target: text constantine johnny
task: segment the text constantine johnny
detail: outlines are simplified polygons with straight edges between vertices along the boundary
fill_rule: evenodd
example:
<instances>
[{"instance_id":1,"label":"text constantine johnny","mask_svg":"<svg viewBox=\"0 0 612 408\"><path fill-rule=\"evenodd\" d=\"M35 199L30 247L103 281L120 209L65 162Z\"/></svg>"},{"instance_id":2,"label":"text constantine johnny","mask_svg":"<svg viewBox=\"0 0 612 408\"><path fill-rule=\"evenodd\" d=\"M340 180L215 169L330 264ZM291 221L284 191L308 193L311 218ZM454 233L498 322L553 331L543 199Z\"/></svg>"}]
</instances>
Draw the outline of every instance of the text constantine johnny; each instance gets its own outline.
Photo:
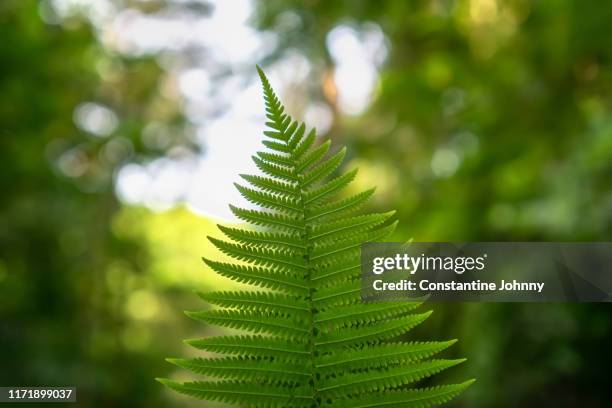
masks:
<instances>
[{"instance_id":1,"label":"text constantine johnny","mask_svg":"<svg viewBox=\"0 0 612 408\"><path fill-rule=\"evenodd\" d=\"M375 291L412 291L416 290L433 291L528 291L536 291L541 294L545 284L544 282L520 282L515 280L511 281L502 280L499 285L492 282L482 282L478 280L466 282L431 282L427 280L422 280L418 282L403 279L397 282L385 282L382 280L376 280L372 283Z\"/></svg>"}]
</instances>

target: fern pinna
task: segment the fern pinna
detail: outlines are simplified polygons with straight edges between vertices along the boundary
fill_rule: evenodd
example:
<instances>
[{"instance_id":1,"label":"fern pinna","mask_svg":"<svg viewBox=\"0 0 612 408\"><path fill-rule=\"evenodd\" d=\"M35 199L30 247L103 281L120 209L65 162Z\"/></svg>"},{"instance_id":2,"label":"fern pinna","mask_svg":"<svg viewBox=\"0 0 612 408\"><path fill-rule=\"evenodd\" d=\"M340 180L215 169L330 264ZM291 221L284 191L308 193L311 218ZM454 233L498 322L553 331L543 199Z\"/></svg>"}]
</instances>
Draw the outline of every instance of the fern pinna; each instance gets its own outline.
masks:
<instances>
[{"instance_id":1,"label":"fern pinna","mask_svg":"<svg viewBox=\"0 0 612 408\"><path fill-rule=\"evenodd\" d=\"M192 347L226 356L212 358L168 359L172 363L205 376L210 380L180 383L165 379L159 380L174 390L199 398L250 407L426 407L446 402L461 393L471 382L426 388L410 388L409 385L464 361L460 359L430 359L433 355L452 345L454 341L432 342L391 342L425 320L432 312L412 313L421 303L362 303L360 299L360 244L382 239L394 230L396 222L388 223L394 212L356 215L357 211L372 194L373 189L342 199L332 198L355 177L356 169L332 178L345 156L345 148L329 156L330 140L317 145L314 130L307 132L304 124L296 122L287 114L262 71L258 68L263 86L269 130L264 132L268 139L262 142L269 149L252 157L264 176L246 175L241 176L251 187L236 185L242 196L263 209L253 210L230 207L235 215L256 228L247 229L219 226L229 241L208 238L221 251L241 262L225 263L204 258L205 263L216 272L230 279L262 288L256 291L223 291L200 294L204 300L219 307L212 310L188 312L188 316L207 323L245 331L251 334L221 336L187 341Z\"/></svg>"}]
</instances>

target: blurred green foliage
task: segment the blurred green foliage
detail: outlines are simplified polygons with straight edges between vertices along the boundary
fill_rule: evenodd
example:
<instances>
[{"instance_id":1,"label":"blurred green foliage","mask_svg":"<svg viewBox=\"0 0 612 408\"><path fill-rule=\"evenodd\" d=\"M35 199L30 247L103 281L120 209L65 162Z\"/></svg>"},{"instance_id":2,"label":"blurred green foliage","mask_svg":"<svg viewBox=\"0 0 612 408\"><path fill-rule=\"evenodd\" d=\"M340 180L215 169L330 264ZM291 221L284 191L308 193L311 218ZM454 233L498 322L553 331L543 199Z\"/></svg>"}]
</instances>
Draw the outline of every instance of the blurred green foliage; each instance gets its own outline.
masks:
<instances>
[{"instance_id":1,"label":"blurred green foliage","mask_svg":"<svg viewBox=\"0 0 612 408\"><path fill-rule=\"evenodd\" d=\"M275 52L263 64L298 50L313 66L310 99L324 101L334 113L330 136L349 146L352 162L362 168L356 188L378 185L374 209L398 208L401 223L395 238L422 241L610 240L612 236L612 35L612 7L605 2L501 0L337 1L257 1L255 24L278 34ZM153 58L123 56L104 49L89 23L76 17L59 26L43 23L35 0L4 0L0 2L0 148L2 159L0 211L0 385L78 385L79 406L187 406L162 390L152 377L171 375L162 356L186 354L176 339L202 334L178 312L198 304L188 288L213 284L198 259L206 250L204 236L213 229L212 223L179 209L161 215L121 206L113 191L113 177L121 165L164 155L175 145L194 149L178 105L160 92L162 70ZM433 317L415 332L414 338L461 338L456 353L470 358L456 378L477 377L478 381L457 404L465 406L610 406L608 367L612 366L610 306L603 304L464 305L436 305ZM341 114L329 80L335 67L326 45L327 34L341 23L359 30L371 23L383 29L389 49L372 106L358 117ZM117 126L104 138L80 130L74 123L75 109L88 101L107 107L117 116ZM164 147L147 146L140 133L152 120L167 127L175 137Z\"/></svg>"},{"instance_id":2,"label":"blurred green foliage","mask_svg":"<svg viewBox=\"0 0 612 408\"><path fill-rule=\"evenodd\" d=\"M156 109L159 68L152 60L140 59L129 60L107 54L97 42L89 25L79 20L72 22L69 29L45 24L40 18L36 1L7 0L0 3L0 150L2 157L0 215L0 384L42 386L77 385L79 406L163 406L159 385L152 381L154 373L167 371L161 357L178 344L157 334L169 330L179 330L184 321L134 319L129 313L129 302L135 290L143 294L141 301L154 298L145 294L160 291L146 277L148 265L147 248L138 240L120 237L111 230L113 218L119 207L112 188L112 177L116 167L125 161L164 153L147 149L139 142L142 128L152 118L180 124L181 117L176 113L161 117ZM120 115L120 124L111 136L100 138L82 132L73 124L73 112L80 103L93 100L110 107ZM106 81L99 71L104 64L113 66L113 76Z\"/></svg>"}]
</instances>

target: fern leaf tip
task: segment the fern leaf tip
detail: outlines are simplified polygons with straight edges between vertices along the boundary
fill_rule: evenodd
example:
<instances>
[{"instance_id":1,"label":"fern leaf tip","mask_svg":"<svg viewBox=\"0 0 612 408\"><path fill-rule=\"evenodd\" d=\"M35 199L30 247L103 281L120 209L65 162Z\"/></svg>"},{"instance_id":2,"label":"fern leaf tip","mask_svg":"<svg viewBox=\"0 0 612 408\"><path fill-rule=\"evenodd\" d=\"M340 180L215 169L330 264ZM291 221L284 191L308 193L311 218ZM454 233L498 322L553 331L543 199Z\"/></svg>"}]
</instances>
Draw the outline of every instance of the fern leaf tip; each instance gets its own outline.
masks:
<instances>
[{"instance_id":1,"label":"fern leaf tip","mask_svg":"<svg viewBox=\"0 0 612 408\"><path fill-rule=\"evenodd\" d=\"M449 347L457 343L458 341L458 339L452 339L447 341L446 342L446 343Z\"/></svg>"},{"instance_id":2,"label":"fern leaf tip","mask_svg":"<svg viewBox=\"0 0 612 408\"><path fill-rule=\"evenodd\" d=\"M164 378L158 378L160 377L154 379L156 380L156 381L162 384L171 388L172 388L179 385L180 384L175 381Z\"/></svg>"},{"instance_id":3,"label":"fern leaf tip","mask_svg":"<svg viewBox=\"0 0 612 408\"><path fill-rule=\"evenodd\" d=\"M265 78L265 74L262 69L257 63L256 65L256 69L258 73L258 74L262 80Z\"/></svg>"},{"instance_id":4,"label":"fern leaf tip","mask_svg":"<svg viewBox=\"0 0 612 408\"><path fill-rule=\"evenodd\" d=\"M458 384L457 385L461 392L468 388L469 387L475 382L476 382L476 378L473 378Z\"/></svg>"},{"instance_id":5,"label":"fern leaf tip","mask_svg":"<svg viewBox=\"0 0 612 408\"><path fill-rule=\"evenodd\" d=\"M184 314L189 317L197 320L196 317L198 313L197 311L184 311Z\"/></svg>"}]
</instances>

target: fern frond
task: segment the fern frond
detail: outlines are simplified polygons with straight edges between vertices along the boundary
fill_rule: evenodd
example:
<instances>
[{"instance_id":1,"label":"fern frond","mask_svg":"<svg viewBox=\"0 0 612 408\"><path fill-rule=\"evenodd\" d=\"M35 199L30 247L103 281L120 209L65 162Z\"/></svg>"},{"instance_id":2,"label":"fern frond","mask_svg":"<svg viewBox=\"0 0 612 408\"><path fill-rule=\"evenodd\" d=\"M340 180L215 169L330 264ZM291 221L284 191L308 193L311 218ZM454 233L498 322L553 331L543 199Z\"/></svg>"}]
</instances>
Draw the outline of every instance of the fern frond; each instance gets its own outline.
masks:
<instances>
[{"instance_id":1,"label":"fern frond","mask_svg":"<svg viewBox=\"0 0 612 408\"><path fill-rule=\"evenodd\" d=\"M337 193L342 189L348 185L355 177L357 173L357 168L326 183L319 187L306 192L304 199L304 205L311 205L326 198L330 195Z\"/></svg>"},{"instance_id":2,"label":"fern frond","mask_svg":"<svg viewBox=\"0 0 612 408\"><path fill-rule=\"evenodd\" d=\"M302 222L298 219L294 217L289 217L281 214L277 214L254 210L247 210L238 208L230 205L230 209L237 217L254 225L273 228L281 229L285 231L295 231L302 232L305 228Z\"/></svg>"},{"instance_id":3,"label":"fern frond","mask_svg":"<svg viewBox=\"0 0 612 408\"><path fill-rule=\"evenodd\" d=\"M283 272L274 271L264 268L217 262L203 258L204 262L212 269L221 275L235 281L242 283L256 285L265 288L269 288L300 295L307 295L309 288L305 280Z\"/></svg>"},{"instance_id":4,"label":"fern frond","mask_svg":"<svg viewBox=\"0 0 612 408\"><path fill-rule=\"evenodd\" d=\"M316 225L312 229L310 235L311 239L317 241L321 239L340 239L361 232L366 231L383 223L396 213L392 211L387 213L371 214L341 219L334 222Z\"/></svg>"},{"instance_id":5,"label":"fern frond","mask_svg":"<svg viewBox=\"0 0 612 408\"><path fill-rule=\"evenodd\" d=\"M266 385L258 382L236 381L206 382L194 382L178 383L173 381L160 379L159 381L178 392L198 398L251 407L310 407L313 399L308 388L295 388L285 387L281 385Z\"/></svg>"},{"instance_id":6,"label":"fern frond","mask_svg":"<svg viewBox=\"0 0 612 408\"><path fill-rule=\"evenodd\" d=\"M320 309L324 309L358 303L361 299L361 282L353 280L348 282L344 282L339 285L325 287L320 289L314 294L312 299L315 306Z\"/></svg>"},{"instance_id":7,"label":"fern frond","mask_svg":"<svg viewBox=\"0 0 612 408\"><path fill-rule=\"evenodd\" d=\"M290 153L291 151L289 147L285 144L275 141L270 141L264 140L262 143L267 147L274 151L282 153Z\"/></svg>"},{"instance_id":8,"label":"fern frond","mask_svg":"<svg viewBox=\"0 0 612 408\"><path fill-rule=\"evenodd\" d=\"M394 231L397 225L397 221L387 226L376 230L357 233L350 235L344 235L343 239L336 237L335 239L317 240L316 239L314 248L312 252L311 260L315 261L316 260L325 259L329 257L334 256L352 249L360 248L363 243L372 242L386 238L389 235Z\"/></svg>"},{"instance_id":9,"label":"fern frond","mask_svg":"<svg viewBox=\"0 0 612 408\"><path fill-rule=\"evenodd\" d=\"M310 371L302 367L296 366L294 362L254 357L234 357L230 358L208 359L201 358L187 359L167 359L167 361L178 366L192 371L199 374L222 379L255 380L270 384L289 383L298 383L310 377Z\"/></svg>"},{"instance_id":10,"label":"fern frond","mask_svg":"<svg viewBox=\"0 0 612 408\"><path fill-rule=\"evenodd\" d=\"M307 169L312 165L316 163L323 158L328 151L331 145L331 141L328 140L296 162L295 166L297 172L302 172ZM296 156L301 156L300 152L296 152Z\"/></svg>"},{"instance_id":11,"label":"fern frond","mask_svg":"<svg viewBox=\"0 0 612 408\"><path fill-rule=\"evenodd\" d=\"M329 331L323 332L319 338L315 339L315 345L324 351L332 351L336 349L340 346L344 347L371 344L376 344L382 341L397 337L407 332L428 318L431 312L428 312L420 314L410 315L395 319L381 322L375 325L356 327L339 331Z\"/></svg>"},{"instance_id":12,"label":"fern frond","mask_svg":"<svg viewBox=\"0 0 612 408\"><path fill-rule=\"evenodd\" d=\"M442 342L421 342L399 343L389 343L357 349L350 348L333 354L329 354L320 358L317 363L317 368L323 371L329 371L333 372L350 369L355 370L381 368L421 360L432 356L454 344L456 340Z\"/></svg>"},{"instance_id":13,"label":"fern frond","mask_svg":"<svg viewBox=\"0 0 612 408\"><path fill-rule=\"evenodd\" d=\"M320 181L324 179L335 171L340 165L346 154L346 148L343 148L338 152L331 157L312 169L304 173L303 179L301 180L301 184L302 188L307 188L313 184Z\"/></svg>"},{"instance_id":14,"label":"fern frond","mask_svg":"<svg viewBox=\"0 0 612 408\"><path fill-rule=\"evenodd\" d=\"M289 195L298 198L299 196L299 191L294 184L287 183L264 177L251 175L247 175L241 174L240 176L247 181L252 185L262 190L282 195Z\"/></svg>"},{"instance_id":15,"label":"fern frond","mask_svg":"<svg viewBox=\"0 0 612 408\"><path fill-rule=\"evenodd\" d=\"M329 262L325 265L321 265L316 269L318 270L311 275L311 281L314 286L320 290L326 289L332 286L332 295L334 295L335 289L334 285L348 281L353 281L360 275L360 262L354 257L349 258L342 258L334 259L333 262ZM358 291L362 288L359 286Z\"/></svg>"},{"instance_id":16,"label":"fern frond","mask_svg":"<svg viewBox=\"0 0 612 408\"><path fill-rule=\"evenodd\" d=\"M186 311L186 315L194 319L218 326L248 331L254 333L266 333L292 339L304 338L309 332L299 320L295 318L288 318L280 314L274 313L267 314L255 311L221 310L213 310L211 311Z\"/></svg>"},{"instance_id":17,"label":"fern frond","mask_svg":"<svg viewBox=\"0 0 612 408\"><path fill-rule=\"evenodd\" d=\"M266 192L258 191L245 187L235 183L235 187L241 194L244 197L249 201L262 207L274 209L291 214L300 214L301 210L297 201L297 200L291 197L290 198L280 195L274 195Z\"/></svg>"},{"instance_id":18,"label":"fern frond","mask_svg":"<svg viewBox=\"0 0 612 408\"><path fill-rule=\"evenodd\" d=\"M476 380L470 380L460 384L454 384L427 388L413 389L380 393L375 393L361 397L347 399L328 401L324 406L343 408L394 408L398 407L407 408L427 408L446 403L460 394Z\"/></svg>"},{"instance_id":19,"label":"fern frond","mask_svg":"<svg viewBox=\"0 0 612 408\"><path fill-rule=\"evenodd\" d=\"M421 305L421 302L404 302L400 303L385 302L378 304L363 304L351 305L344 308L335 309L331 309L320 312L314 320L316 326L322 329L327 326L333 330L343 327L351 327L359 324L374 323L383 319L394 317L403 314L416 308Z\"/></svg>"},{"instance_id":20,"label":"fern frond","mask_svg":"<svg viewBox=\"0 0 612 408\"><path fill-rule=\"evenodd\" d=\"M304 271L308 268L303 258L296 254L289 251L281 250L273 250L252 246L229 243L209 236L209 241L222 252L238 260L250 261L253 265L262 265L274 268L274 270L284 270L289 271L293 268L298 268Z\"/></svg>"},{"instance_id":21,"label":"fern frond","mask_svg":"<svg viewBox=\"0 0 612 408\"><path fill-rule=\"evenodd\" d=\"M283 313L287 315L296 315L305 320L310 310L308 302L302 297L267 292L225 291L223 292L199 292L198 294L201 298L209 303L225 308L233 308L245 310L256 310L262 312L268 312Z\"/></svg>"},{"instance_id":22,"label":"fern frond","mask_svg":"<svg viewBox=\"0 0 612 408\"><path fill-rule=\"evenodd\" d=\"M260 158L264 160L280 166L292 166L291 158L284 155L266 152L257 152L257 154Z\"/></svg>"},{"instance_id":23,"label":"fern frond","mask_svg":"<svg viewBox=\"0 0 612 408\"><path fill-rule=\"evenodd\" d=\"M272 177L282 181L297 182L297 178L290 169L282 165L276 164L262 159L256 156L252 156L252 158L258 168L264 173Z\"/></svg>"},{"instance_id":24,"label":"fern frond","mask_svg":"<svg viewBox=\"0 0 612 408\"><path fill-rule=\"evenodd\" d=\"M400 387L434 375L448 368L461 363L466 359L457 359L455 360L430 360L373 371L369 371L352 374L353 373L338 377L331 377L326 381L321 381L319 390L323 397L340 397L350 395L366 394L375 391L381 391Z\"/></svg>"},{"instance_id":25,"label":"fern frond","mask_svg":"<svg viewBox=\"0 0 612 408\"><path fill-rule=\"evenodd\" d=\"M254 231L228 227L218 225L218 227L228 238L245 245L260 245L267 248L278 249L284 249L291 248L302 255L306 248L304 244L300 239L300 235L296 233L288 232L279 233Z\"/></svg>"},{"instance_id":26,"label":"fern frond","mask_svg":"<svg viewBox=\"0 0 612 408\"><path fill-rule=\"evenodd\" d=\"M313 144L315 140L316 134L315 130L313 128L305 138L298 142L298 143L291 155L293 160L299 163L302 159L304 155ZM330 142L328 141L321 146L314 151L320 150L317 154L321 157L325 155L330 146ZM299 165L296 165L296 170L300 171ZM317 160L316 157L312 159Z\"/></svg>"},{"instance_id":27,"label":"fern frond","mask_svg":"<svg viewBox=\"0 0 612 408\"><path fill-rule=\"evenodd\" d=\"M275 358L288 359L302 365L306 365L310 358L310 352L308 348L308 343L302 343L298 341L281 338L275 338L259 335L255 336L249 335L242 335L238 336L222 336L198 339L190 339L185 341L185 343L198 349L216 353L244 356L254 356L268 358Z\"/></svg>"},{"instance_id":28,"label":"fern frond","mask_svg":"<svg viewBox=\"0 0 612 408\"><path fill-rule=\"evenodd\" d=\"M289 117L262 71L257 69L263 85L267 129L264 133L264 149L252 158L263 175L241 175L248 185L234 185L246 200L256 205L259 209L246 209L230 206L233 213L249 225L245 227L218 226L227 239L209 238L212 244L236 262L220 262L204 258L207 266L224 277L260 288L247 290L199 293L200 297L214 307L208 310L186 312L188 316L208 324L244 331L249 334L186 340L188 345L219 356L167 360L173 364L214 380L179 383L163 379L158 380L176 391L199 398L248 407L427 407L447 402L462 392L471 382L428 388L411 388L412 384L465 361L431 358L456 342L402 342L397 339L426 320L432 312L416 313L423 299L406 302L363 303L361 299L360 260L361 244L384 239L398 224L392 220L394 212L363 214L357 213L372 195L374 188L343 198L340 193L355 177L357 170L338 174L347 149L330 154L330 140L317 141L316 132Z\"/></svg>"},{"instance_id":29,"label":"fern frond","mask_svg":"<svg viewBox=\"0 0 612 408\"><path fill-rule=\"evenodd\" d=\"M319 223L323 220L330 218L334 218L357 211L373 194L376 189L372 188L345 199L332 202L311 208L306 210L306 221L314 224Z\"/></svg>"}]
</instances>

